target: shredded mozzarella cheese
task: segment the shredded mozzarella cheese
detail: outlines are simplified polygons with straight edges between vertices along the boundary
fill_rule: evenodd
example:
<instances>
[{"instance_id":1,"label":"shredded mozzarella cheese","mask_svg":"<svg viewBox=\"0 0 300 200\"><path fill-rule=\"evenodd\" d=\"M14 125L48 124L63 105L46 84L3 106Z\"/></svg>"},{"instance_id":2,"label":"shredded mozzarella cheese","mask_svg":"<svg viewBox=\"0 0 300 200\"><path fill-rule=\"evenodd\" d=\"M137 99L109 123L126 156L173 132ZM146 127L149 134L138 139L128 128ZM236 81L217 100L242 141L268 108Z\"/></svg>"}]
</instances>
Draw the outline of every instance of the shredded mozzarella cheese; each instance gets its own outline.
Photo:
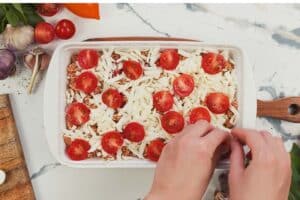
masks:
<instances>
[{"instance_id":1,"label":"shredded mozzarella cheese","mask_svg":"<svg viewBox=\"0 0 300 200\"><path fill-rule=\"evenodd\" d=\"M116 48L103 48L102 55L99 60L99 64L96 68L87 70L92 72L103 81L103 91L112 87L117 89L126 96L127 102L124 107L117 110L117 114L120 118L117 122L113 120L115 113L113 109L107 107L101 100L101 94L93 95L89 98L89 102L98 107L94 109L91 109L90 120L85 124L78 128L74 127L64 130L63 134L71 139L80 138L87 140L91 146L90 152L98 151L97 156L102 156L108 159L114 159L107 154L102 148L100 143L101 135L108 131L114 130L121 131L126 124L133 121L143 124L147 134L141 143L133 143L125 139L124 145L136 156L141 159L144 158L143 154L148 143L155 138L161 138L168 140L173 137L162 129L160 121L160 115L153 107L152 96L153 92L164 90L168 90L173 93L172 81L182 73L189 74L193 76L195 84L195 88L189 96L182 99L174 94L174 104L172 110L182 113L187 122L190 110L196 107L202 106L207 94L211 92L222 92L228 95L230 102L236 101L237 86L236 73L235 69L212 75L205 73L201 66L201 53L207 52L209 49L179 49L178 53L184 57L180 62L176 69L171 71L163 70L155 64L159 58L160 52L159 48L128 49ZM129 80L123 73L113 77L113 71L122 68L122 62L126 60L135 60L140 62L144 71L144 75L136 80ZM69 88L66 92L66 98L67 104L74 102L83 102L86 96L83 92L79 92ZM214 114L210 112L211 116L211 123L220 128L226 129L223 124L228 120L227 114ZM230 106L230 110L233 114L229 121L232 125L236 124L238 117L238 111L234 106ZM217 52L221 52L225 59L234 64L234 59L230 56L230 52L226 51L217 51L213 48L208 51ZM120 149L115 159L130 159L122 154ZM116 61L112 57L112 53L120 55ZM90 126L96 126L98 130L94 131ZM144 55L140 52L146 52Z\"/></svg>"}]
</instances>

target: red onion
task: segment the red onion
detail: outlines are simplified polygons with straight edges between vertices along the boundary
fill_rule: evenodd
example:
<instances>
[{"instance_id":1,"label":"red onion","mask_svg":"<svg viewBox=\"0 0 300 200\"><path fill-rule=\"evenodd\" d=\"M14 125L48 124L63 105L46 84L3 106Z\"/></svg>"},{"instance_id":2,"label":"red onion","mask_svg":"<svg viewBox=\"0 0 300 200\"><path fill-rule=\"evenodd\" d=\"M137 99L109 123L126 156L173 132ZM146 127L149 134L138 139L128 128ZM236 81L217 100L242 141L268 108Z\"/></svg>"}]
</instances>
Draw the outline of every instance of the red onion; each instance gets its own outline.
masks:
<instances>
[{"instance_id":1,"label":"red onion","mask_svg":"<svg viewBox=\"0 0 300 200\"><path fill-rule=\"evenodd\" d=\"M14 54L14 53L7 49L0 49L0 80L6 79L6 78L14 73L16 68L15 64L16 58Z\"/></svg>"}]
</instances>

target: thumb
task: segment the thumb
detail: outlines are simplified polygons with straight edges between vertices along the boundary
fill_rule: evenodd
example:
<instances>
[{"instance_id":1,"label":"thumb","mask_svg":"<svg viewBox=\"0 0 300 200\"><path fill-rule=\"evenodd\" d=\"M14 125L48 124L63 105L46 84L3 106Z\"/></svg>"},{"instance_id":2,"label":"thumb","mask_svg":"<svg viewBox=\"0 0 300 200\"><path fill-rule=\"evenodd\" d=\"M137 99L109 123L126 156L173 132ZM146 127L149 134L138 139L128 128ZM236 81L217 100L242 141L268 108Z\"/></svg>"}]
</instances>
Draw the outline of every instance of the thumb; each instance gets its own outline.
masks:
<instances>
[{"instance_id":1,"label":"thumb","mask_svg":"<svg viewBox=\"0 0 300 200\"><path fill-rule=\"evenodd\" d=\"M237 140L233 138L231 141L231 145L230 143L231 149L230 164L229 179L230 183L233 179L233 182L237 182L235 180L241 179L240 178L241 174L243 173L245 168L244 163L244 154L242 146Z\"/></svg>"}]
</instances>

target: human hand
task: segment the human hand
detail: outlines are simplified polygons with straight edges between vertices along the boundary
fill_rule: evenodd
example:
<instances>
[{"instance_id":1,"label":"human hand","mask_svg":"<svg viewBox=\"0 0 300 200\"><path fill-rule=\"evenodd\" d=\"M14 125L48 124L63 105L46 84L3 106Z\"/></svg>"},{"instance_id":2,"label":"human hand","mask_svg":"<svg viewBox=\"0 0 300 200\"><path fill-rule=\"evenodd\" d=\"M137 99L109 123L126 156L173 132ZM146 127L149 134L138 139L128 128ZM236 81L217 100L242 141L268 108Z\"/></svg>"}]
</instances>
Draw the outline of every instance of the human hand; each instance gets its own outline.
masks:
<instances>
[{"instance_id":1,"label":"human hand","mask_svg":"<svg viewBox=\"0 0 300 200\"><path fill-rule=\"evenodd\" d=\"M155 200L159 199L170 200L168 199L177 200L199 200L204 195L210 179L215 167L216 163L220 156L223 145L230 136L227 132L215 128L205 121L200 121L195 124L187 126L183 131L183 132L175 136L165 147L158 162L153 184L150 192L146 198L148 200Z\"/></svg>"},{"instance_id":2,"label":"human hand","mask_svg":"<svg viewBox=\"0 0 300 200\"><path fill-rule=\"evenodd\" d=\"M231 142L231 152L230 163L231 163L229 175L229 182L230 200L287 200L291 181L291 166L289 154L286 152L281 138L272 137L271 134L265 131L259 132L259 131L244 129L233 129L232 134L234 138ZM252 155L252 160L247 168L244 167L244 154L242 149L242 145L238 142L238 140L246 144L250 147Z\"/></svg>"}]
</instances>

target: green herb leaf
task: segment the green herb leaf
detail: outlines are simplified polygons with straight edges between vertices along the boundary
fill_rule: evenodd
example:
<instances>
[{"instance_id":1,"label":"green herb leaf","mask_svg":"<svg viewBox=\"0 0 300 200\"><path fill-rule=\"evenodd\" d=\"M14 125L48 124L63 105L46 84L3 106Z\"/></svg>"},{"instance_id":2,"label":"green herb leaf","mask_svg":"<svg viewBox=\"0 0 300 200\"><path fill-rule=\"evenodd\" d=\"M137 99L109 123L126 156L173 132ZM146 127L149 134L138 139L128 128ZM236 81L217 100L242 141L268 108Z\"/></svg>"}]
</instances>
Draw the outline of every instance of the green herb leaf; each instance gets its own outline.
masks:
<instances>
[{"instance_id":1,"label":"green herb leaf","mask_svg":"<svg viewBox=\"0 0 300 200\"><path fill-rule=\"evenodd\" d=\"M0 4L0 20L4 20L3 19L5 16L5 9L3 4Z\"/></svg>"},{"instance_id":2,"label":"green herb leaf","mask_svg":"<svg viewBox=\"0 0 300 200\"><path fill-rule=\"evenodd\" d=\"M13 26L26 25L30 25L34 27L38 22L44 21L42 17L39 16L36 12L35 6L32 4L24 4L16 3L14 4L0 4L0 33L2 33L5 29L7 24L11 24Z\"/></svg>"},{"instance_id":3,"label":"green herb leaf","mask_svg":"<svg viewBox=\"0 0 300 200\"><path fill-rule=\"evenodd\" d=\"M12 4L15 9L20 13L26 25L27 19L24 14L22 7L22 5L18 3L13 3L15 4Z\"/></svg>"},{"instance_id":4,"label":"green herb leaf","mask_svg":"<svg viewBox=\"0 0 300 200\"><path fill-rule=\"evenodd\" d=\"M16 4L12 4L15 9L21 13L24 14L22 8L21 4L15 3Z\"/></svg>"},{"instance_id":5,"label":"green herb leaf","mask_svg":"<svg viewBox=\"0 0 300 200\"><path fill-rule=\"evenodd\" d=\"M18 26L20 24L20 20L18 14L17 15L15 11L14 13L14 10L11 6L6 13L6 15L5 15L8 22L10 24L13 26Z\"/></svg>"},{"instance_id":6,"label":"green herb leaf","mask_svg":"<svg viewBox=\"0 0 300 200\"><path fill-rule=\"evenodd\" d=\"M300 198L300 147L295 144L294 143L292 150L290 154L291 155L292 167L292 181L288 200L299 200Z\"/></svg>"},{"instance_id":7,"label":"green herb leaf","mask_svg":"<svg viewBox=\"0 0 300 200\"><path fill-rule=\"evenodd\" d=\"M42 17L41 17L37 14L34 6L30 4L22 4L22 9L26 18L27 18L28 22L28 24L34 27L37 23L44 21Z\"/></svg>"},{"instance_id":8,"label":"green herb leaf","mask_svg":"<svg viewBox=\"0 0 300 200\"><path fill-rule=\"evenodd\" d=\"M7 22L8 23L6 18L4 17L3 17L0 23L0 33L1 33L5 30L6 26Z\"/></svg>"}]
</instances>

